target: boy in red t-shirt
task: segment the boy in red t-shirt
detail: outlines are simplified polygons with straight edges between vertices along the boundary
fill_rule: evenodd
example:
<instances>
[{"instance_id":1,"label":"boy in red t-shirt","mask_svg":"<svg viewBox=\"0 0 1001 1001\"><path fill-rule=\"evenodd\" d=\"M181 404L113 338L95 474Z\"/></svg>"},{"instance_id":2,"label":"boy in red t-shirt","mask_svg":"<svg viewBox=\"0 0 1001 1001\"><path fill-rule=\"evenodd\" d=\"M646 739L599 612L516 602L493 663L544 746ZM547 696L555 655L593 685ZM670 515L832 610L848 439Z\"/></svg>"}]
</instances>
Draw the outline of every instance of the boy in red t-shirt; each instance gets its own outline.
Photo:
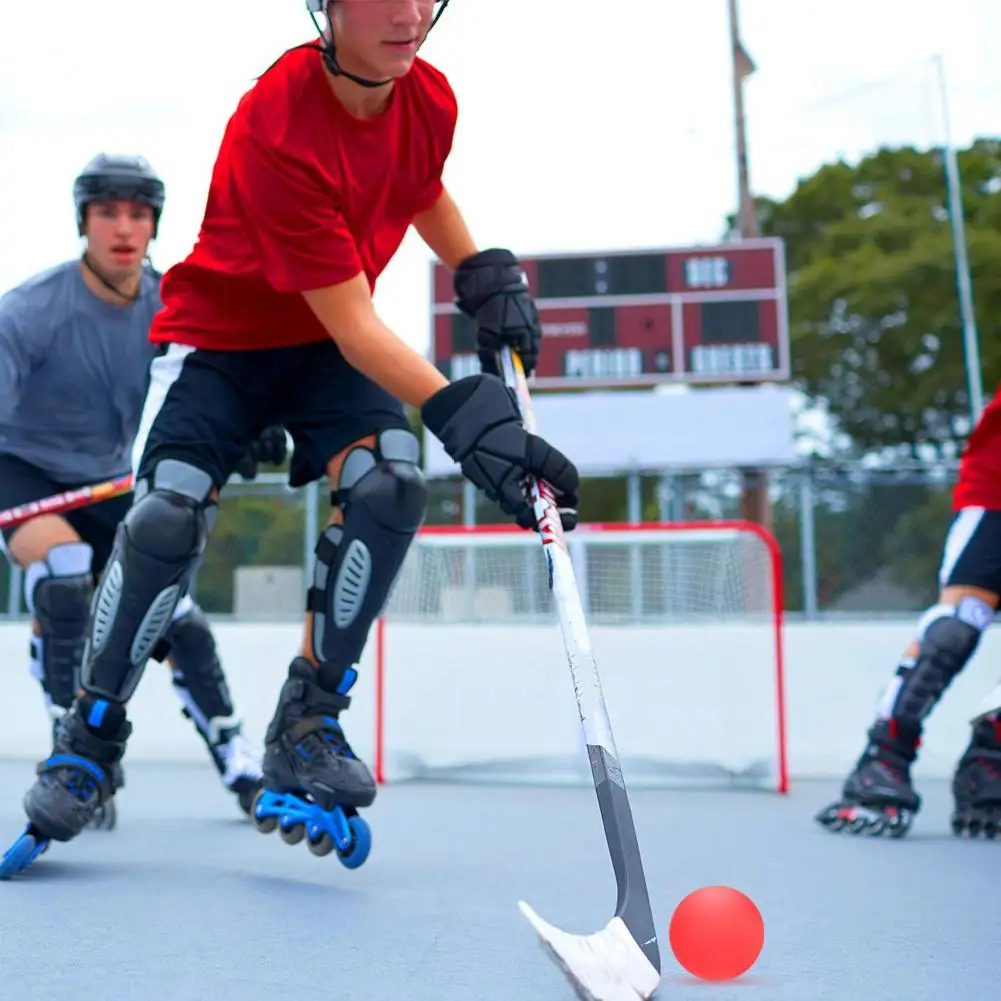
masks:
<instances>
[{"instance_id":1,"label":"boy in red t-shirt","mask_svg":"<svg viewBox=\"0 0 1001 1001\"><path fill-rule=\"evenodd\" d=\"M1001 594L1001 393L984 409L964 449L952 502L954 517L945 541L939 576L939 599L919 620L916 639L906 649L869 731L867 747L844 784L841 799L822 810L815 819L830 831L903 836L922 803L912 784L910 770L917 756L925 720L975 652L985 631L994 620ZM957 765L953 780L954 809L951 823L955 834L1001 834L1001 689L1001 685L988 695L972 722L970 741Z\"/></svg>"},{"instance_id":2,"label":"boy in red t-shirt","mask_svg":"<svg viewBox=\"0 0 1001 1001\"><path fill-rule=\"evenodd\" d=\"M377 789L368 768L352 752L340 725L363 648L425 514L426 494L416 441L401 404L420 408L423 420L470 480L524 528L536 527L522 484L532 474L552 484L569 531L576 523L577 470L559 451L523 428L516 402L496 371L500 346L513 345L531 372L537 360L541 329L521 268L509 250L478 250L441 179L456 123L456 101L444 75L417 57L418 48L447 3L434 0L306 0L310 12L328 17L319 41L285 52L241 100L220 144L198 240L189 256L166 274L151 338L160 344L134 454L136 502L125 519L95 599L78 700L68 717L62 763L41 773L24 801L36 845L75 837L109 794L108 771L123 754L131 729L125 709L206 544L219 492L252 442L268 424L284 424L295 444L289 482L296 487L329 475L335 516L319 538L302 650L293 660L265 739L264 789L255 802L254 820L262 831L281 825L290 844L305 837L316 855L336 849L345 865L360 865L368 853L369 833L357 810L373 803ZM453 383L383 324L373 309L372 289L412 224L437 257L454 269L458 304L476 322L483 373Z\"/></svg>"}]
</instances>

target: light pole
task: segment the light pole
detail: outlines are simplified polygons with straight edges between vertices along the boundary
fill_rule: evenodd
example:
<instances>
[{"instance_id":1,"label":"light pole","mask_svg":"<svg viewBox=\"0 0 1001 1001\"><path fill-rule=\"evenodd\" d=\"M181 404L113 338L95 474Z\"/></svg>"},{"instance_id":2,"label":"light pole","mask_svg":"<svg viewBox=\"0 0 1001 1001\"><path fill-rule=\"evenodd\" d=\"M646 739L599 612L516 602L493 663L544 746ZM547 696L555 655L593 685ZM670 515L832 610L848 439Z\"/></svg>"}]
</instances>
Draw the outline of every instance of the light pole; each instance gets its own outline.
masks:
<instances>
[{"instance_id":1,"label":"light pole","mask_svg":"<svg viewBox=\"0 0 1001 1001\"><path fill-rule=\"evenodd\" d=\"M975 424L984 408L984 394L978 335L972 289L972 283L965 230L961 184L958 161L952 141L944 62L942 55L936 55L935 60L938 72L943 128L944 162L947 186L959 304L963 333L965 363L971 416Z\"/></svg>"},{"instance_id":2,"label":"light pole","mask_svg":"<svg viewBox=\"0 0 1001 1001\"><path fill-rule=\"evenodd\" d=\"M738 232L743 239L760 235L756 208L750 187L747 148L747 140L743 91L744 80L753 70L740 38L737 0L728 0L730 41L732 58L734 120L738 187Z\"/></svg>"},{"instance_id":3,"label":"light pole","mask_svg":"<svg viewBox=\"0 0 1001 1001\"><path fill-rule=\"evenodd\" d=\"M754 71L754 66L742 44L739 29L737 0L728 0L729 29L732 69L735 140L738 192L737 229L741 240L760 236L758 217L749 178L746 129L743 88L745 78ZM769 495L769 477L766 469L741 469L741 518L756 522L770 529L772 525L772 514ZM753 383L740 383L744 386L757 385Z\"/></svg>"}]
</instances>

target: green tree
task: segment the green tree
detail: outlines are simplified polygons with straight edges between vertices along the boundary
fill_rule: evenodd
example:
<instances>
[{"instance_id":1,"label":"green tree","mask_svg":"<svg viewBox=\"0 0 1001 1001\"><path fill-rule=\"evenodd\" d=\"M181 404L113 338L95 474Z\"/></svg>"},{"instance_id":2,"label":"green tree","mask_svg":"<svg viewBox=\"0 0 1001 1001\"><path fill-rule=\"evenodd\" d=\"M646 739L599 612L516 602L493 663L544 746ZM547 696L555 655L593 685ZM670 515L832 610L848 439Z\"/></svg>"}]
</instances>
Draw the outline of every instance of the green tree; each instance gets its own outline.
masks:
<instances>
[{"instance_id":1,"label":"green tree","mask_svg":"<svg viewBox=\"0 0 1001 1001\"><path fill-rule=\"evenodd\" d=\"M831 163L801 181L786 201L758 200L762 234L782 237L786 248L794 378L811 399L826 406L838 429L850 438L854 455L894 448L919 456L930 447L947 456L968 432L969 408L952 236L941 151L882 149L857 164ZM964 214L986 391L992 393L1001 374L1001 141L983 138L958 154L962 183Z\"/></svg>"}]
</instances>

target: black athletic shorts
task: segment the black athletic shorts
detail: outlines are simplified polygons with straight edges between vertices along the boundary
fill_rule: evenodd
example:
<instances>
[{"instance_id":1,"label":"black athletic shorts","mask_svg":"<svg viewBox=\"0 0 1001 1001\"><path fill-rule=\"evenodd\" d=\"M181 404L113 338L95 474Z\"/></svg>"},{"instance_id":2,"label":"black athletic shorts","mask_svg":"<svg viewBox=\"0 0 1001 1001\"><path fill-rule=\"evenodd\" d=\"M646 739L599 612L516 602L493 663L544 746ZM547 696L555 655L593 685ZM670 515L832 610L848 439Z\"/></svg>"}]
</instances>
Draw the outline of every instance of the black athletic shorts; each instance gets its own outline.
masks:
<instances>
[{"instance_id":1,"label":"black athletic shorts","mask_svg":"<svg viewBox=\"0 0 1001 1001\"><path fill-rule=\"evenodd\" d=\"M379 431L409 428L401 403L347 363L332 339L304 345L248 351L214 351L171 344L151 363L151 380L132 461L138 479L146 476L158 462L169 458L186 461L209 474L220 489L265 427L281 423L291 435L294 447L289 477L290 486L300 486L323 477L329 461L353 442Z\"/></svg>"},{"instance_id":2,"label":"black athletic shorts","mask_svg":"<svg viewBox=\"0 0 1001 1001\"><path fill-rule=\"evenodd\" d=\"M117 527L131 506L133 498L131 492L60 514L94 551L92 569L95 577L102 573L112 550ZM0 511L90 484L71 484L55 482L42 470L14 456L0 453ZM9 542L20 526L3 529L4 541Z\"/></svg>"},{"instance_id":3,"label":"black athletic shorts","mask_svg":"<svg viewBox=\"0 0 1001 1001\"><path fill-rule=\"evenodd\" d=\"M970 507L957 512L950 527L945 543L940 571L940 586L967 586L980 588L1001 595L1001 511Z\"/></svg>"}]
</instances>

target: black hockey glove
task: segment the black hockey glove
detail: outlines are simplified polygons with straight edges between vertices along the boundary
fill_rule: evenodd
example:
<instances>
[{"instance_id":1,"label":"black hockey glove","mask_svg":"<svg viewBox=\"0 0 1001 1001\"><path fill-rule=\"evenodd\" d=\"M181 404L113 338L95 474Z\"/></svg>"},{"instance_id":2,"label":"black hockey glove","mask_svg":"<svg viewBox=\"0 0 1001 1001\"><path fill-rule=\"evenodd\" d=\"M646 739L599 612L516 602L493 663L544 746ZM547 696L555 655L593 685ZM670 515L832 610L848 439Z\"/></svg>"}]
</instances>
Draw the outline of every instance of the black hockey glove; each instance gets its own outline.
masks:
<instances>
[{"instance_id":1,"label":"black hockey glove","mask_svg":"<svg viewBox=\"0 0 1001 1001\"><path fill-rule=\"evenodd\" d=\"M287 442L285 430L281 425L275 425L265 429L257 440L248 450L236 468L235 472L247 481L255 480L259 465L263 463L279 466L283 464L287 457Z\"/></svg>"},{"instance_id":2,"label":"black hockey glove","mask_svg":"<svg viewBox=\"0 0 1001 1001\"><path fill-rule=\"evenodd\" d=\"M500 376L497 357L504 344L519 352L526 374L530 374L537 364L542 336L540 319L522 267L510 250L488 249L465 259L456 270L453 282L459 308L476 323L478 355L483 372Z\"/></svg>"},{"instance_id":3,"label":"black hockey glove","mask_svg":"<svg viewBox=\"0 0 1001 1001\"><path fill-rule=\"evenodd\" d=\"M460 465L463 474L523 528L537 528L534 512L528 500L526 479L530 474L552 486L565 532L577 526L579 478L578 470L563 454L540 437L525 431L514 394L495 375L483 374L460 379L435 393L422 407L424 426L440 440L449 456Z\"/></svg>"}]
</instances>

